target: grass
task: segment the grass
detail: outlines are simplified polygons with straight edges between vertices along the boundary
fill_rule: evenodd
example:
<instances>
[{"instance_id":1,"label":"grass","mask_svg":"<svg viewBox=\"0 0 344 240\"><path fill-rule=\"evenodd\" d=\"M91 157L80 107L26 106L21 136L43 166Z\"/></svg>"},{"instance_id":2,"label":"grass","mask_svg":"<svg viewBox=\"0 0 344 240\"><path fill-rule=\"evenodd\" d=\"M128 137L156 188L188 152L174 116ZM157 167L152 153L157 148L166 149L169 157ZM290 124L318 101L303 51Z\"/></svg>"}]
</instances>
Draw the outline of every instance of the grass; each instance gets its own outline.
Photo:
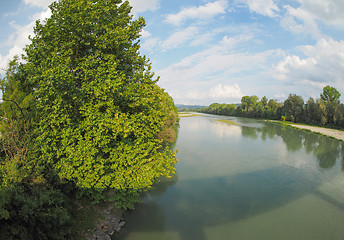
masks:
<instances>
[{"instance_id":1,"label":"grass","mask_svg":"<svg viewBox=\"0 0 344 240\"><path fill-rule=\"evenodd\" d=\"M222 122L234 125L238 125L239 124L235 122L230 120L222 119L216 119L216 121Z\"/></svg>"}]
</instances>

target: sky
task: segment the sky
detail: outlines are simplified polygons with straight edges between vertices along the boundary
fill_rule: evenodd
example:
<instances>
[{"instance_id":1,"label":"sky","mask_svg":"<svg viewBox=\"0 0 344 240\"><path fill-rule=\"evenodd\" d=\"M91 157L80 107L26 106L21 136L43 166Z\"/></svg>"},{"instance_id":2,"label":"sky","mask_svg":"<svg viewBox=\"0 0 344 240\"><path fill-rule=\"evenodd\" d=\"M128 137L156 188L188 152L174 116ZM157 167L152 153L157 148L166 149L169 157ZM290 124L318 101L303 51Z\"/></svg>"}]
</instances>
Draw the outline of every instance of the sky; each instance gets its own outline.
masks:
<instances>
[{"instance_id":1,"label":"sky","mask_svg":"<svg viewBox=\"0 0 344 240\"><path fill-rule=\"evenodd\" d=\"M310 97L319 98L323 87L327 85L334 87L342 94L341 103L344 97L344 0L187 0L130 0L134 19L141 15L146 21L146 26L142 32L140 40L141 46L140 53L148 57L156 76L161 76L158 84L170 94L176 104L185 104L208 105L215 102L222 103L239 103L241 97L254 95L283 101L291 94L301 95L305 101ZM33 34L33 27L37 19L45 19L51 15L48 7L52 0L0 0L0 74L4 73L9 61L16 55L22 54L24 46L30 43L28 36Z\"/></svg>"}]
</instances>

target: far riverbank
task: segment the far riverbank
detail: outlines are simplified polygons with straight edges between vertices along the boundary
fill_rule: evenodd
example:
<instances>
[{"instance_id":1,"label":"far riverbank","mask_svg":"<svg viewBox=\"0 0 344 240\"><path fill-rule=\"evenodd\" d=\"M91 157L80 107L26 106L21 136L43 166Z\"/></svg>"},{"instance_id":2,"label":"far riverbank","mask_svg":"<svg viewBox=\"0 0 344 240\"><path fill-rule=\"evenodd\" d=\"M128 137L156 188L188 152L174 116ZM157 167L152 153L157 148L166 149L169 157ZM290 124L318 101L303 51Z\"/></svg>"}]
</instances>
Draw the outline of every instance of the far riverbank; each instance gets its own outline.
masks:
<instances>
[{"instance_id":1,"label":"far riverbank","mask_svg":"<svg viewBox=\"0 0 344 240\"><path fill-rule=\"evenodd\" d=\"M327 136L332 137L339 140L344 141L344 131L340 130L326 128L320 127L311 126L307 125L295 124L288 124L294 127L302 129L306 129L316 133L319 133Z\"/></svg>"}]
</instances>

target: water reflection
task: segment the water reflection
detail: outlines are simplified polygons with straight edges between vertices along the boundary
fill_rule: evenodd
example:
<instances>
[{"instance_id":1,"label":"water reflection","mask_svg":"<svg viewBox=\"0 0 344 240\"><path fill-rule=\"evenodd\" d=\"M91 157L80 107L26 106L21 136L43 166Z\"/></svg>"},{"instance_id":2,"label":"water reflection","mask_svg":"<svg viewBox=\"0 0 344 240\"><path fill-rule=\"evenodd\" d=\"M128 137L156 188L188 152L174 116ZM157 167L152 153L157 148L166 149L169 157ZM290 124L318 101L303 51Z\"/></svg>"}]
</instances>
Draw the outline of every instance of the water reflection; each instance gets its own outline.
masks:
<instances>
[{"instance_id":1,"label":"water reflection","mask_svg":"<svg viewBox=\"0 0 344 240\"><path fill-rule=\"evenodd\" d=\"M160 178L160 181L152 186L152 190L145 194L145 197L148 198L152 196L159 196L166 192L166 190L170 187L174 185L178 182L178 173L175 173L174 175L169 178L165 177Z\"/></svg>"},{"instance_id":2,"label":"water reflection","mask_svg":"<svg viewBox=\"0 0 344 240\"><path fill-rule=\"evenodd\" d=\"M335 237L344 235L343 231L336 228L336 224L344 221L344 204L342 200L344 195L344 176L340 170L344 170L344 143L315 134L271 123L259 122L251 120L230 118L228 119L237 122L239 126L213 121L214 117L196 117L182 120L177 145L180 161L177 167L177 173L172 179L162 179L161 184L156 185L153 190L145 195L144 202L126 216L127 225L115 239L126 240L161 240L165 239L184 240L196 240L228 239L228 234L242 229L234 227L256 218L260 222L272 223L275 219L268 213L277 212L278 220L283 219L291 222L290 228L299 225L299 219L295 219L296 212L289 212L290 205L295 206L296 211L302 211L306 222L311 225L319 222L329 228L335 228L332 237L325 237L316 239L335 239ZM320 219L314 219L313 211L321 209L326 213L332 210L331 221ZM206 232L211 228L216 232L218 226L225 226L224 234L219 238ZM276 226L282 229L283 239L295 239L282 225ZM240 239L265 239L271 233L263 231L262 236ZM299 239L311 239L312 233L304 231L307 237ZM309 199L313 200L313 205L309 205ZM281 208L284 215L279 215Z\"/></svg>"},{"instance_id":3,"label":"water reflection","mask_svg":"<svg viewBox=\"0 0 344 240\"><path fill-rule=\"evenodd\" d=\"M344 171L344 142L342 142L341 145L341 149L342 163L342 171Z\"/></svg>"},{"instance_id":4,"label":"water reflection","mask_svg":"<svg viewBox=\"0 0 344 240\"><path fill-rule=\"evenodd\" d=\"M313 152L314 154L317 158L319 162L319 166L322 168L332 168L336 163L336 159L339 157L340 153L340 147L339 141L334 140L330 139L326 139L323 137L319 137L317 143L313 145L314 147Z\"/></svg>"},{"instance_id":5,"label":"water reflection","mask_svg":"<svg viewBox=\"0 0 344 240\"><path fill-rule=\"evenodd\" d=\"M281 206L302 196L316 189L319 184L318 179L308 175L304 172L293 168L284 166L279 168L273 168L261 171L246 173L232 176L198 180L181 181L175 186L170 187L162 196L160 190L155 189L136 210L126 216L128 227L131 231L123 231L118 235L118 239L127 239L130 233L141 232L178 232L179 239L184 240L207 240L203 230L206 227L216 226L225 223L242 220L271 210ZM132 222L138 222L141 224L136 224ZM159 199L155 196L160 195Z\"/></svg>"},{"instance_id":6,"label":"water reflection","mask_svg":"<svg viewBox=\"0 0 344 240\"><path fill-rule=\"evenodd\" d=\"M298 152L304 147L305 151L309 154L313 154L318 160L318 166L324 169L328 169L333 167L336 163L337 159L344 156L343 143L340 143L340 141L334 139L328 138L324 136L288 127L282 127L279 125L271 123L266 123L260 128L246 127L242 126L242 136L252 138L250 139L256 140L260 136L263 141L266 141L267 138L272 139L276 137L281 137L286 147L289 152ZM343 166L343 159L342 164Z\"/></svg>"},{"instance_id":7,"label":"water reflection","mask_svg":"<svg viewBox=\"0 0 344 240\"><path fill-rule=\"evenodd\" d=\"M244 137L248 137L254 140L255 140L259 137L258 130L257 132L256 128L249 127L243 126L242 129L242 136Z\"/></svg>"},{"instance_id":8,"label":"water reflection","mask_svg":"<svg viewBox=\"0 0 344 240\"><path fill-rule=\"evenodd\" d=\"M212 132L216 134L219 138L228 138L226 137L236 138L240 137L242 134L242 128L239 126L229 124L217 121L213 121L213 124L211 125L210 126Z\"/></svg>"}]
</instances>

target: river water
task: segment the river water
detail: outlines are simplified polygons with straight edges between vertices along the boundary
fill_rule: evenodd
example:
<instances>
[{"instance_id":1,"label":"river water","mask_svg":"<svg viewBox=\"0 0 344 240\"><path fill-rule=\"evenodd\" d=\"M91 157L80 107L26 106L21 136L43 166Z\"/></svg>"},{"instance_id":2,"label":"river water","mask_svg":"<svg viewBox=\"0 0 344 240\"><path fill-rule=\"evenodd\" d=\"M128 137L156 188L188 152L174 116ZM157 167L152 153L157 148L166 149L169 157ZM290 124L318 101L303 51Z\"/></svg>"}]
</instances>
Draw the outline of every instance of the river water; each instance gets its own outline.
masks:
<instances>
[{"instance_id":1,"label":"river water","mask_svg":"<svg viewBox=\"0 0 344 240\"><path fill-rule=\"evenodd\" d=\"M178 150L177 156L179 161L176 165L177 174L169 179L164 179L151 191L144 196L143 203L138 205L135 210L126 214L126 225L114 239L127 240L256 240L262 239L287 240L295 239L306 240L335 240L344 239L344 143L330 138L268 122L242 118L202 115L193 117L181 118L178 136L175 146ZM216 121L220 119L229 119L238 125Z\"/></svg>"}]
</instances>

